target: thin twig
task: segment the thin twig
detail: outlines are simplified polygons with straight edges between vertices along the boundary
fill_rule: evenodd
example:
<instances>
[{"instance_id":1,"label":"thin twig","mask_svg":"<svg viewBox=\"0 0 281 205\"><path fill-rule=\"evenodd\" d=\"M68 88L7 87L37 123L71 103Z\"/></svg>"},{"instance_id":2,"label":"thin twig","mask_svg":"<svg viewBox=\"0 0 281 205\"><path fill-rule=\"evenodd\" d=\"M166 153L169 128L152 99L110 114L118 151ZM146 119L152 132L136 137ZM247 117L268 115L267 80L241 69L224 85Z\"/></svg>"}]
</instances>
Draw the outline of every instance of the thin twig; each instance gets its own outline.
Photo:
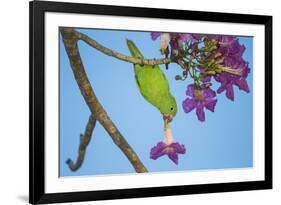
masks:
<instances>
[{"instance_id":1,"label":"thin twig","mask_svg":"<svg viewBox=\"0 0 281 205\"><path fill-rule=\"evenodd\" d=\"M69 28L60 28L64 44L70 63L74 76L79 87L82 95L90 110L92 114L95 118L106 130L113 141L125 155L128 159L136 171L137 172L147 172L147 170L135 152L122 135L116 126L110 118L106 112L96 96L88 78L86 73L80 56L79 51L77 44L78 39L77 34L73 29Z\"/></svg>"},{"instance_id":2,"label":"thin twig","mask_svg":"<svg viewBox=\"0 0 281 205\"><path fill-rule=\"evenodd\" d=\"M72 31L76 33L78 39L81 40L82 40L88 44L89 45L95 48L101 52L109 56L111 56L123 61L129 62L134 64L145 65L149 65L153 66L163 64L168 64L172 62L172 59L170 58L151 59L147 59L137 58L131 56L127 56L123 54L108 48L107 48L88 36L84 34L74 30Z\"/></svg>"},{"instance_id":3,"label":"thin twig","mask_svg":"<svg viewBox=\"0 0 281 205\"><path fill-rule=\"evenodd\" d=\"M84 134L80 134L80 143L78 152L78 156L75 164L74 165L73 161L69 158L66 162L71 170L74 171L78 170L81 166L84 160L87 147L91 139L92 135L94 129L96 124L96 120L93 115L90 115L86 128Z\"/></svg>"}]
</instances>

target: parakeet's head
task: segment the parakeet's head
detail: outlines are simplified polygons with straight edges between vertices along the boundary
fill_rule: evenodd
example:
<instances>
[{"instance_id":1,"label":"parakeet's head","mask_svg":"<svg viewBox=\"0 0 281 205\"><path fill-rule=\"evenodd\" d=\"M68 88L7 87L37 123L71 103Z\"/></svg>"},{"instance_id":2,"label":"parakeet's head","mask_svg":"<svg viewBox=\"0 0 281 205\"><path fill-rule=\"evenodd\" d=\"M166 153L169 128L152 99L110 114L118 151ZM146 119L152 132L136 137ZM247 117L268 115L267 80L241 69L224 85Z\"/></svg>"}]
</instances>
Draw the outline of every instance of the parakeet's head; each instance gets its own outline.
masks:
<instances>
[{"instance_id":1,"label":"parakeet's head","mask_svg":"<svg viewBox=\"0 0 281 205\"><path fill-rule=\"evenodd\" d=\"M175 98L171 95L169 97L165 98L165 99L161 104L160 109L159 107L161 114L162 112L163 118L163 119L169 121L167 122L171 122L174 116L176 115L177 111L177 106Z\"/></svg>"}]
</instances>

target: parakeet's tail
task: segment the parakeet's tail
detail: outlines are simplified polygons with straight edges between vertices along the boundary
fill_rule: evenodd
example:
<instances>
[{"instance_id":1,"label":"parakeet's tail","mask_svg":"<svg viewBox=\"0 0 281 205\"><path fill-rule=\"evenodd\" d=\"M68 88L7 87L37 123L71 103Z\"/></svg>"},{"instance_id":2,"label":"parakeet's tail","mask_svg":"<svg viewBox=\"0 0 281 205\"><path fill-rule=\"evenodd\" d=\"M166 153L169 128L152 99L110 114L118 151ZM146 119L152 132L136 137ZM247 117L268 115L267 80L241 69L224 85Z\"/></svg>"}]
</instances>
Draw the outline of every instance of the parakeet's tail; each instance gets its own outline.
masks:
<instances>
[{"instance_id":1,"label":"parakeet's tail","mask_svg":"<svg viewBox=\"0 0 281 205\"><path fill-rule=\"evenodd\" d=\"M133 41L127 39L127 44L131 54L133 57L141 58L145 58L144 57L136 46Z\"/></svg>"}]
</instances>

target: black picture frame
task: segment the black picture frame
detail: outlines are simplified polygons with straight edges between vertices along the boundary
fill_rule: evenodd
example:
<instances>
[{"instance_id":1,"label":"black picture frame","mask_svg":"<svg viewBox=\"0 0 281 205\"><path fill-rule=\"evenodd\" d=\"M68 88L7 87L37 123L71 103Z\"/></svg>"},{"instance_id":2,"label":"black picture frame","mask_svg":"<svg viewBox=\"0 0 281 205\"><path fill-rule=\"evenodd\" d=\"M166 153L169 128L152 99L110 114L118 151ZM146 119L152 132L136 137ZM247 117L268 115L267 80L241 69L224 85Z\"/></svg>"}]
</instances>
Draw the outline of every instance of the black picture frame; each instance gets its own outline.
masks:
<instances>
[{"instance_id":1,"label":"black picture frame","mask_svg":"<svg viewBox=\"0 0 281 205\"><path fill-rule=\"evenodd\" d=\"M29 176L29 203L34 204L82 201L100 200L130 198L175 195L206 193L223 192L249 190L272 189L272 16L252 15L193 11L145 8L84 4L55 2L37 1L32 1L29 8L30 14L30 31L29 35L30 49L30 87L30 114L29 112L30 120L30 140L29 149L30 153ZM44 66L45 61L44 56L44 14L48 12L76 13L119 16L126 16L172 19L193 20L215 22L215 21L233 23L258 24L265 26L265 125L265 180L261 181L255 181L228 183L189 185L161 187L128 189L100 191L94 191L63 193L45 193L45 155L44 139L45 127L45 84L44 77L45 73Z\"/></svg>"}]
</instances>

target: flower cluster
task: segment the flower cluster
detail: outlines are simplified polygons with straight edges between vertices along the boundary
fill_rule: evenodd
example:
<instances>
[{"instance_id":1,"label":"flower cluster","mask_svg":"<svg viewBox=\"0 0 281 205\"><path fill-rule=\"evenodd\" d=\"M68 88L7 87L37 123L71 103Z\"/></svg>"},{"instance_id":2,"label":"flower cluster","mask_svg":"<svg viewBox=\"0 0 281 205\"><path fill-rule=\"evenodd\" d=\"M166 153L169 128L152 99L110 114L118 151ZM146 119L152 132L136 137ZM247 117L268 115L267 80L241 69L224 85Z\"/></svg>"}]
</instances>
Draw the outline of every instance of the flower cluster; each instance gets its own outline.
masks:
<instances>
[{"instance_id":1,"label":"flower cluster","mask_svg":"<svg viewBox=\"0 0 281 205\"><path fill-rule=\"evenodd\" d=\"M222 85L217 89L217 93L221 93L226 90L226 97L234 102L234 96L233 85L236 85L239 89L244 91L248 93L250 90L246 79L250 71L248 64L243 58L243 54L245 50L245 45L240 45L238 40L235 36L230 36L214 35L209 37L211 39L215 39L218 43L218 47L216 52L220 53L224 60L222 66L240 71L240 75L237 75L230 73L224 71L215 75L215 80Z\"/></svg>"},{"instance_id":2,"label":"flower cluster","mask_svg":"<svg viewBox=\"0 0 281 205\"><path fill-rule=\"evenodd\" d=\"M237 86L241 91L250 92L247 80L248 75L250 71L248 64L243 58L243 54L245 50L245 46L240 44L238 38L234 36L218 35L189 34L173 33L166 33L152 32L150 37L154 40L160 38L160 52L170 58L182 68L182 74L175 77L176 80L184 80L189 77L193 80L187 87L186 94L187 98L183 100L182 105L184 112L188 113L195 109L198 120L204 123L205 119L205 109L214 112L217 101L217 94L225 93L227 98L234 101L234 91L233 87ZM164 132L164 139L151 149L150 158L155 160L162 156L166 155L176 164L178 164L178 154L185 154L186 151L185 146L173 141L172 133L169 127L165 127ZM215 92L212 87L215 80L219 85Z\"/></svg>"},{"instance_id":3,"label":"flower cluster","mask_svg":"<svg viewBox=\"0 0 281 205\"><path fill-rule=\"evenodd\" d=\"M220 35L189 34L173 33L166 33L152 32L151 36L153 40L160 38L160 49L161 53L171 57L176 57L174 62L178 64L183 70L182 75L177 75L175 80L185 80L188 76L194 81L188 85L186 93L187 97L182 104L183 110L187 113L196 108L196 114L199 121L205 121L205 115L204 108L213 112L217 103L216 93L221 95L225 90L226 97L232 101L234 101L234 86L237 86L241 90L249 93L250 91L247 80L250 69L248 63L243 58L243 54L245 50L245 46L240 44L238 38L234 36ZM216 81L219 85L215 92L211 87L213 86L212 80Z\"/></svg>"}]
</instances>

